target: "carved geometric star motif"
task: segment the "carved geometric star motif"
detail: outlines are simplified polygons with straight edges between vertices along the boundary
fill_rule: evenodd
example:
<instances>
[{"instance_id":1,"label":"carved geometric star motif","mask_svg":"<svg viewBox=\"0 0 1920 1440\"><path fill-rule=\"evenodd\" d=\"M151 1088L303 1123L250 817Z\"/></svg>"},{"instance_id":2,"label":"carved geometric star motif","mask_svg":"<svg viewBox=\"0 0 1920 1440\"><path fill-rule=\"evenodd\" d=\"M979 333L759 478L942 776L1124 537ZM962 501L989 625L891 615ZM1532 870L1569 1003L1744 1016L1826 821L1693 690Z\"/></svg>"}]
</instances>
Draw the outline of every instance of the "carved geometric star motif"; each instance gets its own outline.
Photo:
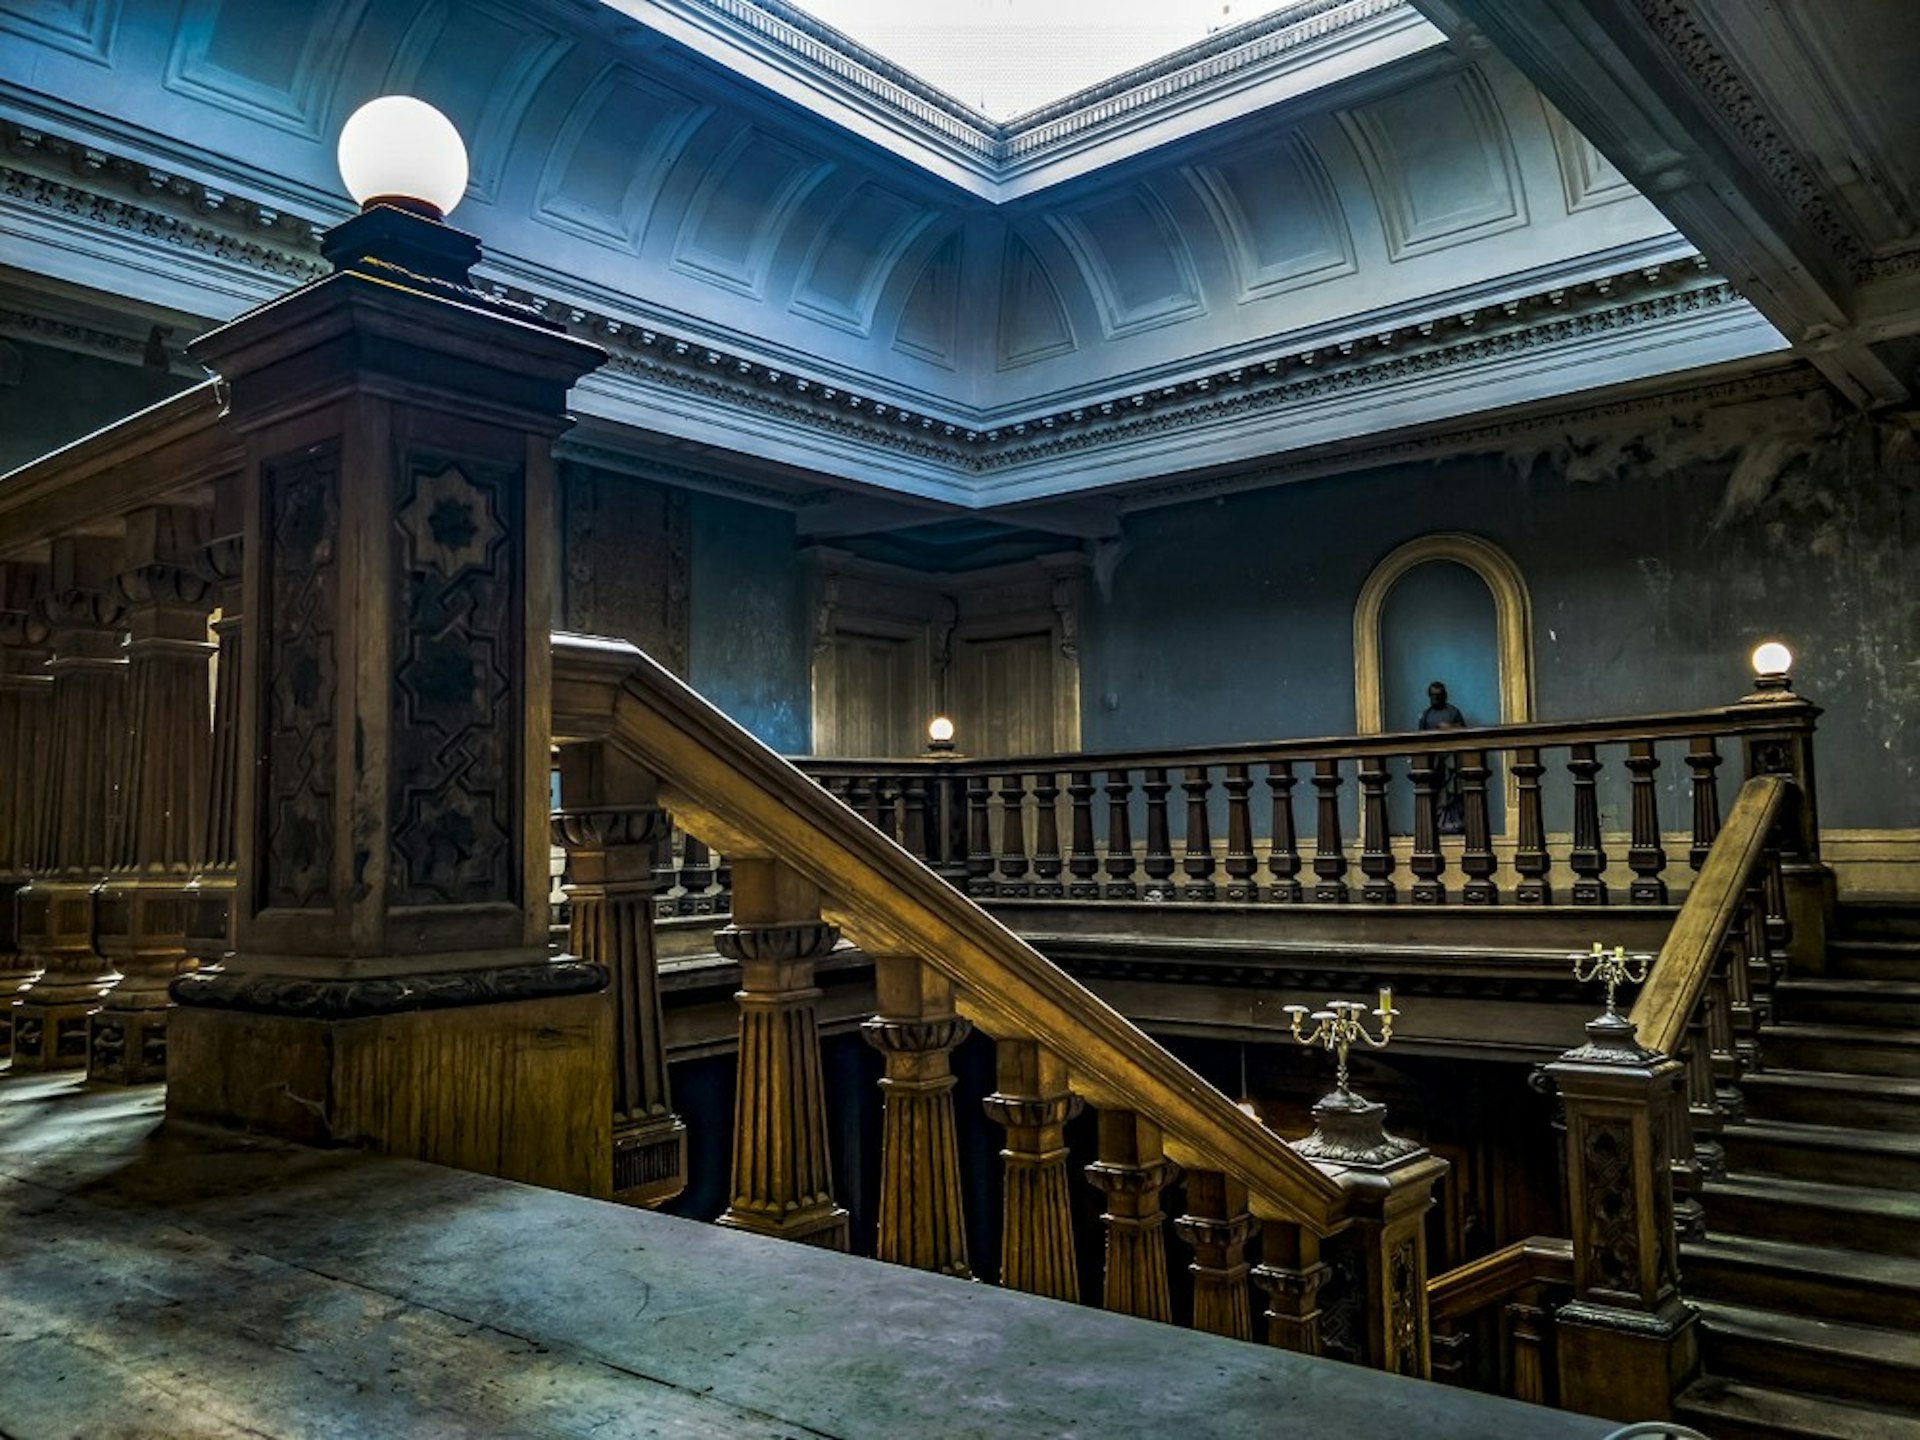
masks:
<instances>
[{"instance_id":1,"label":"carved geometric star motif","mask_svg":"<svg viewBox=\"0 0 1920 1440\"><path fill-rule=\"evenodd\" d=\"M457 466L450 465L435 475L417 474L414 495L397 516L401 530L410 536L415 563L438 570L448 580L469 566L480 567L485 565L489 550L503 531L490 510L487 495L472 484Z\"/></svg>"}]
</instances>

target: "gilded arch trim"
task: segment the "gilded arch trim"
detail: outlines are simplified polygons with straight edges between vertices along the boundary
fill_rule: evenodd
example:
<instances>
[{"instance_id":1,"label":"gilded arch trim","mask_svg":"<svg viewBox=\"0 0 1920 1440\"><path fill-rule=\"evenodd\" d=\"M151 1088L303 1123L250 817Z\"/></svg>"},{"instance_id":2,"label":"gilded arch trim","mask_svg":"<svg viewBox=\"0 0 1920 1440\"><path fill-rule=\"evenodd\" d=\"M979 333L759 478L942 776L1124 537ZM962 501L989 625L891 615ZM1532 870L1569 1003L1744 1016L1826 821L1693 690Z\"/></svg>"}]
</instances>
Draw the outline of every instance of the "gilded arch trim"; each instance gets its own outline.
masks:
<instances>
[{"instance_id":1,"label":"gilded arch trim","mask_svg":"<svg viewBox=\"0 0 1920 1440\"><path fill-rule=\"evenodd\" d=\"M1509 554L1483 538L1462 532L1443 532L1417 538L1396 548L1376 566L1362 586L1354 610L1356 733L1380 733L1384 728L1380 624L1385 602L1394 584L1418 566L1435 561L1452 561L1474 571L1487 585L1494 601L1497 637L1501 723L1525 722L1534 718L1533 654L1530 599L1523 575Z\"/></svg>"}]
</instances>

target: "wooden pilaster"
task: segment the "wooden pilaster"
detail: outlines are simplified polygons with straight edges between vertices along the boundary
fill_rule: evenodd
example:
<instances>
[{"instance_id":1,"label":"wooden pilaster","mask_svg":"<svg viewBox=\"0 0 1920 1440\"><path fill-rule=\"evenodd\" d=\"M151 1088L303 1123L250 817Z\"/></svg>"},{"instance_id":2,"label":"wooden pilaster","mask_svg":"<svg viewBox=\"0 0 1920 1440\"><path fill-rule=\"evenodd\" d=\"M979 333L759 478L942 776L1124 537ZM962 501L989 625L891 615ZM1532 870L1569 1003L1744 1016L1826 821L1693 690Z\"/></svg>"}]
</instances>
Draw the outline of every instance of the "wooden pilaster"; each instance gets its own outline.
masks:
<instances>
[{"instance_id":1,"label":"wooden pilaster","mask_svg":"<svg viewBox=\"0 0 1920 1440\"><path fill-rule=\"evenodd\" d=\"M1004 1205L1001 1238L1001 1286L1077 1303L1080 1296L1074 1249L1064 1127L1080 1112L1082 1103L1068 1088L1065 1062L1055 1053L1030 1040L1000 1040L996 1046L997 1089L982 1102L989 1117L1006 1128Z\"/></svg>"}]
</instances>

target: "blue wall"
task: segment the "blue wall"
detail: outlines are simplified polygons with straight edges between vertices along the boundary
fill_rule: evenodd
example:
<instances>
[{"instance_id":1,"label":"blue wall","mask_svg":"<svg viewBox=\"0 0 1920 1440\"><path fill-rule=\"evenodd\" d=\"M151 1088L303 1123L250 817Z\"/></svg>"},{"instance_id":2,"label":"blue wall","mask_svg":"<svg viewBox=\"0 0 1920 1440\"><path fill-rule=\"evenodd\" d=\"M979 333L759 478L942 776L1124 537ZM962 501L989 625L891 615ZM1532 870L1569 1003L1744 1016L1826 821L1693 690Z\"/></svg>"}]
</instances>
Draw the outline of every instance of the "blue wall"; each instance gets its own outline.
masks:
<instances>
[{"instance_id":1,"label":"blue wall","mask_svg":"<svg viewBox=\"0 0 1920 1440\"><path fill-rule=\"evenodd\" d=\"M697 493L691 496L690 682L697 690L771 747L784 754L806 753L810 743L810 670L803 576L794 551L794 522L789 513Z\"/></svg>"},{"instance_id":2,"label":"blue wall","mask_svg":"<svg viewBox=\"0 0 1920 1440\"><path fill-rule=\"evenodd\" d=\"M1497 627L1492 594L1481 577L1469 568L1446 560L1421 564L1400 578L1387 594L1380 620L1383 726L1387 730L1416 729L1427 704L1427 685L1436 680L1446 684L1450 701L1471 725L1500 723Z\"/></svg>"}]
</instances>

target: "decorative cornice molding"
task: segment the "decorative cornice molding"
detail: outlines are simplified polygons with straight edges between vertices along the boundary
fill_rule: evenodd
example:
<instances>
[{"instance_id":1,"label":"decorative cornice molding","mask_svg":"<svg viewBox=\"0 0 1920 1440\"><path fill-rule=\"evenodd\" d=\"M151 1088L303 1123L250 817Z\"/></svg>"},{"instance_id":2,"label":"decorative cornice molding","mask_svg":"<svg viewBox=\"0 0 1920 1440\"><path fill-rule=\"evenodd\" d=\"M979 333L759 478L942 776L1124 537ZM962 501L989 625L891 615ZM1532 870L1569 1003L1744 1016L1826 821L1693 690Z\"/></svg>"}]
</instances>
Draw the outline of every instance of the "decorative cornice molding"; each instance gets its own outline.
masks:
<instances>
[{"instance_id":1,"label":"decorative cornice molding","mask_svg":"<svg viewBox=\"0 0 1920 1440\"><path fill-rule=\"evenodd\" d=\"M1705 99L1748 150L1779 195L1805 219L1852 278L1863 279L1874 269L1874 261L1848 224L1832 206L1825 189L1767 115L1696 14L1692 0L1632 0L1636 9Z\"/></svg>"},{"instance_id":2,"label":"decorative cornice molding","mask_svg":"<svg viewBox=\"0 0 1920 1440\"><path fill-rule=\"evenodd\" d=\"M1310 0L1232 28L1007 121L998 123L881 55L782 0L682 0L727 29L769 45L877 102L908 128L939 145L964 151L980 167L996 172L1031 161L1140 113L1184 103L1196 92L1391 13L1408 10L1407 0Z\"/></svg>"}]
</instances>

